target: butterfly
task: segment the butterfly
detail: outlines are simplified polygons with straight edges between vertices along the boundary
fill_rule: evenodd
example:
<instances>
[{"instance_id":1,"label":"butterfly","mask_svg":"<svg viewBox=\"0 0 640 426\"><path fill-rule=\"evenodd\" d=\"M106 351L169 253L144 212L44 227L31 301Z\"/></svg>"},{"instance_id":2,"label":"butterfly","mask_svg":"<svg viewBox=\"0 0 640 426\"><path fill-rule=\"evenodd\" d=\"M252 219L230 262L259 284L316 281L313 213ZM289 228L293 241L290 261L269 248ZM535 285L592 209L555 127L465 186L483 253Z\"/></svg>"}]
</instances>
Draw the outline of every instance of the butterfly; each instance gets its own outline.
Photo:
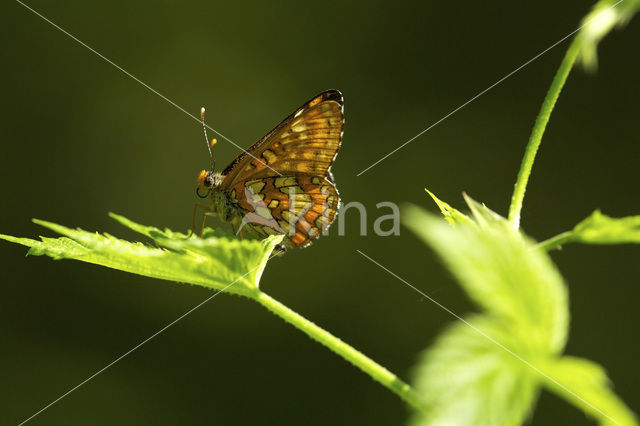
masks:
<instances>
[{"instance_id":1,"label":"butterfly","mask_svg":"<svg viewBox=\"0 0 640 426\"><path fill-rule=\"evenodd\" d=\"M202 229L207 215L217 215L222 222L230 223L236 233L242 233L246 229L253 235L259 238L280 234L284 235L282 248L308 246L325 231L336 217L340 199L331 170L331 166L337 155L343 136L344 119L342 94L337 90L328 90L317 95L305 103L264 136L239 155L221 172L216 172L212 152L216 139L208 143L211 162L211 170L202 170L198 176L196 192L200 198L209 198L209 205L197 203L194 212L194 225L197 207L205 208ZM201 115L206 138L206 129L204 125L203 108Z\"/></svg>"}]
</instances>

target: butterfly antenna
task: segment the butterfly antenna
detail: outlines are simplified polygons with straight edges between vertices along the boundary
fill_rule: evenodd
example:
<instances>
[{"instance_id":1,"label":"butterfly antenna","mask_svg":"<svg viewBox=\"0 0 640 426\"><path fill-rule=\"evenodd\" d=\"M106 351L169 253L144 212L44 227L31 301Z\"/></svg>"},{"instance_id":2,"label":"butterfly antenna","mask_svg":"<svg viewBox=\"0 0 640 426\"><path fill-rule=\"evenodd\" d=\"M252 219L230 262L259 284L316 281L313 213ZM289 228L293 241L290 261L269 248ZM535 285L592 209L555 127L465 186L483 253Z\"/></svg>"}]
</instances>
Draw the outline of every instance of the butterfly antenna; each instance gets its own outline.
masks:
<instances>
[{"instance_id":1,"label":"butterfly antenna","mask_svg":"<svg viewBox=\"0 0 640 426\"><path fill-rule=\"evenodd\" d=\"M204 134L205 138L205 142L209 151L211 163L211 171L213 172L215 168L215 162L214 158L212 154L212 147L215 143L215 139L213 139L210 145L207 133L207 131L204 119L205 109L203 106L201 109L200 116Z\"/></svg>"}]
</instances>

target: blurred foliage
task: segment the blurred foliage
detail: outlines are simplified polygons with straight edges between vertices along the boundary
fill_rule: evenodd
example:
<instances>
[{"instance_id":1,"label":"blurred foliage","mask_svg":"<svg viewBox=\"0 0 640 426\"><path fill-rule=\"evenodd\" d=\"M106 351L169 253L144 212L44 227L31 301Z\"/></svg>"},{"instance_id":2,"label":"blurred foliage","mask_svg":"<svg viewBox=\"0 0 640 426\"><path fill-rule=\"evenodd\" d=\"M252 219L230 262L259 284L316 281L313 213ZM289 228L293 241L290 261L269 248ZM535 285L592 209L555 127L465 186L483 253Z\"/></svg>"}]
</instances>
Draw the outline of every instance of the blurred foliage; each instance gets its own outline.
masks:
<instances>
[{"instance_id":1,"label":"blurred foliage","mask_svg":"<svg viewBox=\"0 0 640 426\"><path fill-rule=\"evenodd\" d=\"M640 243L640 216L632 216L620 218L614 218L607 216L596 210L595 212L576 226L571 233L570 239L579 242L593 244L610 244L633 243Z\"/></svg>"},{"instance_id":2,"label":"blurred foliage","mask_svg":"<svg viewBox=\"0 0 640 426\"><path fill-rule=\"evenodd\" d=\"M571 230L565 232L541 242L538 246L546 250L550 250L561 247L564 244L574 242L589 244L611 245L629 243L640 243L640 216L631 216L620 218L613 218L603 214L598 209L588 217L579 223Z\"/></svg>"},{"instance_id":3,"label":"blurred foliage","mask_svg":"<svg viewBox=\"0 0 640 426\"><path fill-rule=\"evenodd\" d=\"M519 425L529 416L542 386L549 387L604 424L611 422L628 425L635 424L634 415L613 393L602 369L590 361L561 358L569 330L568 291L560 274L548 255L507 221L486 207L466 197L476 224L457 223L454 227L415 206L405 208L404 223L434 249L469 296L482 310L482 314L471 316L445 330L431 347L425 351L416 369L414 382L417 391L430 409L426 415L417 415L413 424L420 425L472 424L477 425ZM573 377L577 363L597 370L599 375L590 374L583 379Z\"/></svg>"},{"instance_id":4,"label":"blurred foliage","mask_svg":"<svg viewBox=\"0 0 640 426\"><path fill-rule=\"evenodd\" d=\"M589 70L594 71L597 67L598 60L597 53L597 49L599 44L604 37L616 27L621 27L627 24L640 9L640 0L601 0L594 6L592 10L583 20L583 26L580 31L577 38L580 46L580 58L584 67Z\"/></svg>"}]
</instances>

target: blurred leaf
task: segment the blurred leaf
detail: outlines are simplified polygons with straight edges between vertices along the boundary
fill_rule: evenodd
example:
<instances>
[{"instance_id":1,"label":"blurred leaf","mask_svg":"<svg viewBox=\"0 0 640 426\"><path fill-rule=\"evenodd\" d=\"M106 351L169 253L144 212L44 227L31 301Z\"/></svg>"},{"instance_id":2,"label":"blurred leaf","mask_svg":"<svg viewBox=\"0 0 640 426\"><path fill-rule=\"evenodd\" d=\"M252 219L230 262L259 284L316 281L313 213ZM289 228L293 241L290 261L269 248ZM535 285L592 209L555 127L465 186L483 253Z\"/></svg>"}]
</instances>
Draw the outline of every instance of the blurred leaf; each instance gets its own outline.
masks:
<instances>
[{"instance_id":1,"label":"blurred leaf","mask_svg":"<svg viewBox=\"0 0 640 426\"><path fill-rule=\"evenodd\" d=\"M550 362L545 368L545 373L554 378L564 386L580 397L570 394L551 381L547 381L546 385L550 390L579 407L589 415L595 418L603 425L638 425L637 420L633 412L615 394L611 388L611 384L604 370L600 365L582 358L570 357L563 357ZM601 412L607 413L605 417Z\"/></svg>"},{"instance_id":2,"label":"blurred leaf","mask_svg":"<svg viewBox=\"0 0 640 426\"><path fill-rule=\"evenodd\" d=\"M503 226L510 226L505 218L490 209L483 204L477 202L470 197L465 193L462 194L471 211L477 223L483 226L492 226L496 225Z\"/></svg>"},{"instance_id":3,"label":"blurred leaf","mask_svg":"<svg viewBox=\"0 0 640 426\"><path fill-rule=\"evenodd\" d=\"M583 26L577 37L580 51L580 58L584 67L589 70L595 70L597 67L597 48L600 41L616 26L620 27L626 25L631 19L640 9L640 0L601 0L596 4L588 15L582 20Z\"/></svg>"},{"instance_id":4,"label":"blurred leaf","mask_svg":"<svg viewBox=\"0 0 640 426\"><path fill-rule=\"evenodd\" d=\"M558 353L563 349L567 337L569 316L567 291L561 276L546 253L541 250L533 249L529 240L517 231L513 230L505 221L496 221L483 227L460 225L454 229L418 207L412 206L405 210L404 223L433 248L472 299L490 314L518 325L511 331L535 346L543 353ZM486 211L476 217L486 220ZM471 203L473 209L478 211L478 206Z\"/></svg>"},{"instance_id":5,"label":"blurred leaf","mask_svg":"<svg viewBox=\"0 0 640 426\"><path fill-rule=\"evenodd\" d=\"M80 229L72 229L52 223L34 219L34 222L65 236L58 238L41 237L41 241L4 235L0 235L1 239L31 247L27 255L46 255L56 259L73 259L150 277L193 284L220 290L235 282L233 286L227 287L227 292L250 296L258 290L259 281L267 261L276 244L282 240L282 236L272 236L262 241L252 240L240 240L230 235L207 229L204 239L197 237L141 225L117 215L111 216L124 225L151 238L162 247L156 247L137 242L130 242L105 234L87 232Z\"/></svg>"},{"instance_id":6,"label":"blurred leaf","mask_svg":"<svg viewBox=\"0 0 640 426\"><path fill-rule=\"evenodd\" d=\"M591 215L576 226L573 231L573 239L579 242L594 244L640 243L640 216L632 216L620 218L614 218L607 216L596 210Z\"/></svg>"},{"instance_id":7,"label":"blurred leaf","mask_svg":"<svg viewBox=\"0 0 640 426\"><path fill-rule=\"evenodd\" d=\"M414 375L414 383L416 390L423 399L427 409L427 415L415 415L412 425L517 425L522 423L531 411L539 392L540 377L536 372L477 331L476 329L522 355L527 353L527 348L520 346L520 341L509 332L505 324L482 315L478 315L467 320L475 329L461 322L454 323L438 337L437 341L423 354Z\"/></svg>"},{"instance_id":8,"label":"blurred leaf","mask_svg":"<svg viewBox=\"0 0 640 426\"><path fill-rule=\"evenodd\" d=\"M573 230L562 233L540 243L538 247L545 250L552 250L566 243L575 242L590 244L609 244L640 243L640 216L631 216L620 218L614 218L607 216L596 210L588 217L575 226Z\"/></svg>"},{"instance_id":9,"label":"blurred leaf","mask_svg":"<svg viewBox=\"0 0 640 426\"><path fill-rule=\"evenodd\" d=\"M441 212L445 218L451 225L455 226L456 223L473 223L472 219L467 216L456 209L452 207L448 204L438 199L432 192L425 188L425 190L432 198L439 208Z\"/></svg>"}]
</instances>

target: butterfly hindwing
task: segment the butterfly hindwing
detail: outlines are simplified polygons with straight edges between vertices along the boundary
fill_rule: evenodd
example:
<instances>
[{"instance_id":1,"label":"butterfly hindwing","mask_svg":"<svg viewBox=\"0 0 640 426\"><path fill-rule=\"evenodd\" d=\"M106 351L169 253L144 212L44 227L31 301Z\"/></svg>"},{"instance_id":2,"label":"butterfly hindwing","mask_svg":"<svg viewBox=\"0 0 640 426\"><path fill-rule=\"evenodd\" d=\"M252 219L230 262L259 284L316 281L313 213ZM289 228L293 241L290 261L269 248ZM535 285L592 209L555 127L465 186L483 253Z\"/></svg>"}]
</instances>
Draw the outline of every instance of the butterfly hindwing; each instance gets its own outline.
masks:
<instances>
[{"instance_id":1,"label":"butterfly hindwing","mask_svg":"<svg viewBox=\"0 0 640 426\"><path fill-rule=\"evenodd\" d=\"M250 228L262 238L272 234L285 234L287 245L302 247L309 244L326 230L335 217L338 208L339 196L334 184L319 176L288 176L261 178L251 180L236 184L231 190L234 200L245 213L241 226Z\"/></svg>"},{"instance_id":2,"label":"butterfly hindwing","mask_svg":"<svg viewBox=\"0 0 640 426\"><path fill-rule=\"evenodd\" d=\"M281 176L301 174L324 177L329 174L329 169L340 147L343 129L343 101L341 93L336 90L329 90L322 93L307 102L284 120L271 131L234 160L222 173L225 177L222 188L230 188L239 182L271 176Z\"/></svg>"}]
</instances>

